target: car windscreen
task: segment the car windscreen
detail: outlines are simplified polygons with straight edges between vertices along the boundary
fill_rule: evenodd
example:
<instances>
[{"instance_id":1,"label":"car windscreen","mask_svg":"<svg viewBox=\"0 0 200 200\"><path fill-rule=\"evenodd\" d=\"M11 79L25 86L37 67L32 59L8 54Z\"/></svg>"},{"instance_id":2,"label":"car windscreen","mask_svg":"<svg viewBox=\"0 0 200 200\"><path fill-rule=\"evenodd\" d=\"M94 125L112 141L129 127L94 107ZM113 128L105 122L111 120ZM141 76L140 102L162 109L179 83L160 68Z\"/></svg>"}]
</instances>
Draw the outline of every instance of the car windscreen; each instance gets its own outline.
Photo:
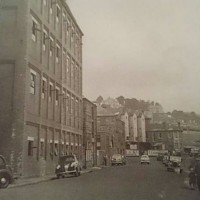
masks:
<instances>
[{"instance_id":1,"label":"car windscreen","mask_svg":"<svg viewBox=\"0 0 200 200\"><path fill-rule=\"evenodd\" d=\"M118 155L113 155L112 158L122 158L120 154Z\"/></svg>"},{"instance_id":2,"label":"car windscreen","mask_svg":"<svg viewBox=\"0 0 200 200\"><path fill-rule=\"evenodd\" d=\"M59 160L60 164L64 163L68 163L76 161L74 160L76 159L72 156L69 156L65 157L60 157L60 162Z\"/></svg>"},{"instance_id":3,"label":"car windscreen","mask_svg":"<svg viewBox=\"0 0 200 200\"><path fill-rule=\"evenodd\" d=\"M142 155L142 158L148 158L148 156L146 155Z\"/></svg>"}]
</instances>

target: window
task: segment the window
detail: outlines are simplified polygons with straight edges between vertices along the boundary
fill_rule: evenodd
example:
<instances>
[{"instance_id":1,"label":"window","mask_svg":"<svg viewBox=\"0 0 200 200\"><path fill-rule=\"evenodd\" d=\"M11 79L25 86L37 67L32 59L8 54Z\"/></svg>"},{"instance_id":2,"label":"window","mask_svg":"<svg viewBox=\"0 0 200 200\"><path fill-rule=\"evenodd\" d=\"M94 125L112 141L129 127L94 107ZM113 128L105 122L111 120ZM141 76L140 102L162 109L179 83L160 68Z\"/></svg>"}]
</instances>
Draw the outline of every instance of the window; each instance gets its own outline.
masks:
<instances>
[{"instance_id":1,"label":"window","mask_svg":"<svg viewBox=\"0 0 200 200\"><path fill-rule=\"evenodd\" d=\"M46 93L46 79L44 77L42 80L42 99L45 99Z\"/></svg>"},{"instance_id":2,"label":"window","mask_svg":"<svg viewBox=\"0 0 200 200\"><path fill-rule=\"evenodd\" d=\"M50 81L49 88L49 102L52 102L53 94L52 95L53 89L53 85Z\"/></svg>"},{"instance_id":3,"label":"window","mask_svg":"<svg viewBox=\"0 0 200 200\"><path fill-rule=\"evenodd\" d=\"M56 45L56 62L58 63L59 62L60 52L60 46L58 45Z\"/></svg>"},{"instance_id":4,"label":"window","mask_svg":"<svg viewBox=\"0 0 200 200\"><path fill-rule=\"evenodd\" d=\"M53 45L54 41L52 37L50 37L50 56L54 55L53 54L54 45L53 47Z\"/></svg>"},{"instance_id":5,"label":"window","mask_svg":"<svg viewBox=\"0 0 200 200\"><path fill-rule=\"evenodd\" d=\"M43 158L44 154L44 139L41 139L40 142L40 156L42 156Z\"/></svg>"},{"instance_id":6,"label":"window","mask_svg":"<svg viewBox=\"0 0 200 200\"><path fill-rule=\"evenodd\" d=\"M32 39L35 43L37 40L37 27L38 23L36 19L32 17Z\"/></svg>"},{"instance_id":7,"label":"window","mask_svg":"<svg viewBox=\"0 0 200 200\"><path fill-rule=\"evenodd\" d=\"M43 51L46 51L46 43L47 35L47 31L44 30L43 33Z\"/></svg>"},{"instance_id":8,"label":"window","mask_svg":"<svg viewBox=\"0 0 200 200\"><path fill-rule=\"evenodd\" d=\"M55 100L56 106L59 104L59 90L60 92L59 88L56 88L56 102Z\"/></svg>"},{"instance_id":9,"label":"window","mask_svg":"<svg viewBox=\"0 0 200 200\"><path fill-rule=\"evenodd\" d=\"M54 151L54 155L57 156L58 156L58 143L55 143L55 144L54 148L55 146Z\"/></svg>"},{"instance_id":10,"label":"window","mask_svg":"<svg viewBox=\"0 0 200 200\"><path fill-rule=\"evenodd\" d=\"M162 133L158 133L159 140L160 139L162 138Z\"/></svg>"},{"instance_id":11,"label":"window","mask_svg":"<svg viewBox=\"0 0 200 200\"><path fill-rule=\"evenodd\" d=\"M67 68L67 73L69 73L69 57L67 56L66 66Z\"/></svg>"},{"instance_id":12,"label":"window","mask_svg":"<svg viewBox=\"0 0 200 200\"><path fill-rule=\"evenodd\" d=\"M58 4L57 6L57 10L56 17L56 21L59 22L60 18L60 8Z\"/></svg>"},{"instance_id":13,"label":"window","mask_svg":"<svg viewBox=\"0 0 200 200\"><path fill-rule=\"evenodd\" d=\"M30 70L30 92L31 94L35 94L36 90L36 72L32 70Z\"/></svg>"},{"instance_id":14,"label":"window","mask_svg":"<svg viewBox=\"0 0 200 200\"><path fill-rule=\"evenodd\" d=\"M172 134L170 133L168 133L168 137L169 139L172 138Z\"/></svg>"},{"instance_id":15,"label":"window","mask_svg":"<svg viewBox=\"0 0 200 200\"><path fill-rule=\"evenodd\" d=\"M28 156L33 156L33 140L28 140Z\"/></svg>"},{"instance_id":16,"label":"window","mask_svg":"<svg viewBox=\"0 0 200 200\"><path fill-rule=\"evenodd\" d=\"M53 156L53 143L51 139L50 144L50 155Z\"/></svg>"},{"instance_id":17,"label":"window","mask_svg":"<svg viewBox=\"0 0 200 200\"><path fill-rule=\"evenodd\" d=\"M54 13L53 12L53 0L50 0L50 14Z\"/></svg>"},{"instance_id":18,"label":"window","mask_svg":"<svg viewBox=\"0 0 200 200\"><path fill-rule=\"evenodd\" d=\"M45 6L47 6L47 0L43 0L44 7Z\"/></svg>"}]
</instances>

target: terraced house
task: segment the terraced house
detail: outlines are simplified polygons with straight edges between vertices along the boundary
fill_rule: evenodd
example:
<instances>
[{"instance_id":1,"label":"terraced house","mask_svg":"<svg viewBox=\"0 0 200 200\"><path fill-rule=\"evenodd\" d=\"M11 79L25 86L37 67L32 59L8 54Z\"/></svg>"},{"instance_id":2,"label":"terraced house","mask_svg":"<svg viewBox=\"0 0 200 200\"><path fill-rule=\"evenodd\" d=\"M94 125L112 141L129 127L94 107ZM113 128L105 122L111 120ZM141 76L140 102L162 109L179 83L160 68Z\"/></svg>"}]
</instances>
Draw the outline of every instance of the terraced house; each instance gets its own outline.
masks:
<instances>
[{"instance_id":1,"label":"terraced house","mask_svg":"<svg viewBox=\"0 0 200 200\"><path fill-rule=\"evenodd\" d=\"M0 69L0 86L1 90L0 107L0 154L3 154L10 162L15 172L20 176L26 177L31 176L40 176L54 172L59 155L72 153L77 155L80 159L82 155L82 38L83 34L65 0L1 0L0 7Z\"/></svg>"}]
</instances>

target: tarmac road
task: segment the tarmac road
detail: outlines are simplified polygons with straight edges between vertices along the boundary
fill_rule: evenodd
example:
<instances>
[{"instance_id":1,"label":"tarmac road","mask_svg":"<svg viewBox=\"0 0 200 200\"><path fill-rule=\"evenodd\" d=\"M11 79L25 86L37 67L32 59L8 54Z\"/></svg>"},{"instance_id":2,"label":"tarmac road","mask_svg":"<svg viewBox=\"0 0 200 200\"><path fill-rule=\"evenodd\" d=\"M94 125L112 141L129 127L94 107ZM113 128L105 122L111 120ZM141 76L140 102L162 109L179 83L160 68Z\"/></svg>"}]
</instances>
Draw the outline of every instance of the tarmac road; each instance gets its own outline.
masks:
<instances>
[{"instance_id":1,"label":"tarmac road","mask_svg":"<svg viewBox=\"0 0 200 200\"><path fill-rule=\"evenodd\" d=\"M126 166L120 166L106 167L101 170L98 170L91 173L84 174L79 177L69 177L62 179L45 182L33 185L29 185L21 187L2 190L0 190L0 200L158 200L162 199L167 200L200 200L200 192L185 188L183 183L184 179L184 175L176 174L172 172L167 172L166 168L159 162L152 158L151 159L151 165L141 165L138 158L129 158Z\"/></svg>"}]
</instances>

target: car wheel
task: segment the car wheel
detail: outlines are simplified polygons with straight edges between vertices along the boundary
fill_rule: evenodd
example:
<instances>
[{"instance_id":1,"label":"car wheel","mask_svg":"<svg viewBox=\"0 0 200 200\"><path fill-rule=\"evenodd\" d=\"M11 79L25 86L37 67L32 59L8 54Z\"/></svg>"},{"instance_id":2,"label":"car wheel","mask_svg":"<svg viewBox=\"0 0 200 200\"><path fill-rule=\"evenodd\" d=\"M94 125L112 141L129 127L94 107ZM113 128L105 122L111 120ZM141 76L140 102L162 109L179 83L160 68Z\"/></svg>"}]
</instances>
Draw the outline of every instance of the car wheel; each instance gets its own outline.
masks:
<instances>
[{"instance_id":1,"label":"car wheel","mask_svg":"<svg viewBox=\"0 0 200 200\"><path fill-rule=\"evenodd\" d=\"M79 175L78 169L76 168L75 176L78 177Z\"/></svg>"},{"instance_id":2,"label":"car wheel","mask_svg":"<svg viewBox=\"0 0 200 200\"><path fill-rule=\"evenodd\" d=\"M57 174L57 179L60 179L61 175Z\"/></svg>"},{"instance_id":3,"label":"car wheel","mask_svg":"<svg viewBox=\"0 0 200 200\"><path fill-rule=\"evenodd\" d=\"M0 188L7 188L10 182L10 179L8 175L6 174L1 174L0 177Z\"/></svg>"}]
</instances>

